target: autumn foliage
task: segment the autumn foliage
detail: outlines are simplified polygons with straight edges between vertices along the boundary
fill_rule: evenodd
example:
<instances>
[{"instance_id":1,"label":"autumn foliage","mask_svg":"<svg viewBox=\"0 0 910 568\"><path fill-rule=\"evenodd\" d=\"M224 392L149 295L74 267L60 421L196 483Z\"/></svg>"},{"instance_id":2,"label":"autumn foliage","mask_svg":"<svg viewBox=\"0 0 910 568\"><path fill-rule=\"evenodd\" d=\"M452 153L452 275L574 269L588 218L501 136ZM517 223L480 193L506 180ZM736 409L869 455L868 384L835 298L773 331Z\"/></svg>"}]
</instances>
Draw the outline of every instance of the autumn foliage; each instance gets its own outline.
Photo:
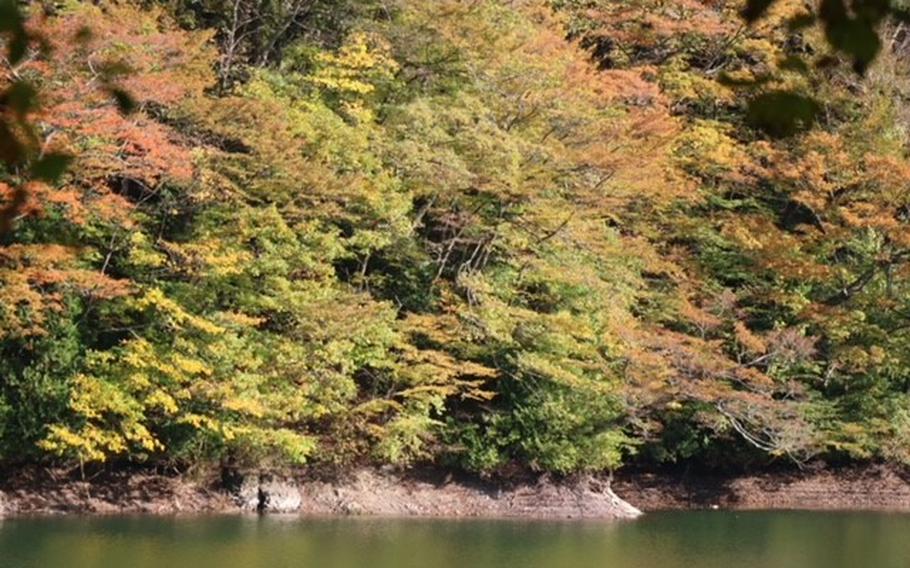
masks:
<instances>
[{"instance_id":1,"label":"autumn foliage","mask_svg":"<svg viewBox=\"0 0 910 568\"><path fill-rule=\"evenodd\" d=\"M906 157L903 30L863 79L842 67L799 67L794 56L827 49L818 29L788 26L801 7L780 2L751 27L742 23L739 3L689 1L655 2L398 0L383 6L291 2L251 20L248 3L168 4L168 8L123 3L69 4L53 15L33 14L28 28L51 43L1 71L7 84L28 76L42 97L31 114L45 152L75 157L58 180L34 181L12 167L0 172L0 197L6 204L27 195L0 248L0 461L145 462L173 464L439 463L487 473L523 468L563 473L610 470L628 462L730 465L821 459L883 459L910 462L910 231L910 169ZM768 102L812 91L807 114L781 123Z\"/></svg>"}]
</instances>

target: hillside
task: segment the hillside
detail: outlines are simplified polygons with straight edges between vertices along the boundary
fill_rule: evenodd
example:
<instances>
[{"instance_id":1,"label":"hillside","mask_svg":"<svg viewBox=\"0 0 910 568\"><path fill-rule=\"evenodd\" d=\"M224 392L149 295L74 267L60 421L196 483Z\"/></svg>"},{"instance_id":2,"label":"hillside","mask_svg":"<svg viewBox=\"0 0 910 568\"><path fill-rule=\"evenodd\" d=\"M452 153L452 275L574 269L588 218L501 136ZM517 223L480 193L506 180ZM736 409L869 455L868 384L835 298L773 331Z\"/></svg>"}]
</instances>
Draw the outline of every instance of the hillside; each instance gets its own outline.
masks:
<instances>
[{"instance_id":1,"label":"hillside","mask_svg":"<svg viewBox=\"0 0 910 568\"><path fill-rule=\"evenodd\" d=\"M2 67L4 158L32 144L39 167L0 167L0 190L13 223L0 236L0 465L46 464L85 468L138 464L177 468L383 465L444 467L488 475L524 471L573 474L684 464L731 469L806 462L910 464L910 163L908 159L908 46L904 24L881 24L881 46L868 69L804 15L802 3L780 0L754 24L743 23L741 2L585 0L292 0L62 3L48 15L35 8L26 24L34 47ZM41 173L61 164L44 157L71 156L60 176ZM34 105L18 86L35 88Z\"/></svg>"}]
</instances>

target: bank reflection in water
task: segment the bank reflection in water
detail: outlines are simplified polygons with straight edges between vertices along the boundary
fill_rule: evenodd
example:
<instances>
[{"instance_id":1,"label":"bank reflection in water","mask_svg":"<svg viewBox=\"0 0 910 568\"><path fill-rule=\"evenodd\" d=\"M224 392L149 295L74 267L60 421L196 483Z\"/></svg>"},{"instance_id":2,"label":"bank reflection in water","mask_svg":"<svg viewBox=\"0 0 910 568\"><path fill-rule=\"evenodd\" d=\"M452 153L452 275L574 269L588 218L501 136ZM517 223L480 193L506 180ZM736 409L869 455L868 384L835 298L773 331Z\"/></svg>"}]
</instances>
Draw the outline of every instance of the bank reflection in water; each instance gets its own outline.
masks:
<instances>
[{"instance_id":1,"label":"bank reflection in water","mask_svg":"<svg viewBox=\"0 0 910 568\"><path fill-rule=\"evenodd\" d=\"M361 519L312 520L293 517L99 518L14 519L0 523L0 568L363 568L512 568L624 568L910 568L910 516L866 513L754 512L705 512L653 513L638 521L614 523L586 522L477 521Z\"/></svg>"}]
</instances>

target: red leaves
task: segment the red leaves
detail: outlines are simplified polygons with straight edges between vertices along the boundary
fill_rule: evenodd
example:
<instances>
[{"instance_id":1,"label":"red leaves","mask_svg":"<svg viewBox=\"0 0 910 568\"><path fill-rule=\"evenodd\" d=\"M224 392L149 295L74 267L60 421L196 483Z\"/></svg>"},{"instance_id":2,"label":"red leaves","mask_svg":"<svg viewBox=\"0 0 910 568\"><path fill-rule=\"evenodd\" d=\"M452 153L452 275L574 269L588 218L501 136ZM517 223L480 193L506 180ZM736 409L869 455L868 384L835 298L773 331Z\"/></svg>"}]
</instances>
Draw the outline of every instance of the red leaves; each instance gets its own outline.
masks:
<instances>
[{"instance_id":1,"label":"red leaves","mask_svg":"<svg viewBox=\"0 0 910 568\"><path fill-rule=\"evenodd\" d=\"M34 118L48 134L42 144L42 153L63 152L78 156L65 189L57 190L44 186L33 187L19 216L37 215L47 206L64 210L71 222L82 223L92 217L119 223L126 223L133 207L129 200L108 195L110 180L131 179L154 193L162 183L187 184L194 176L193 160L190 150L172 130L141 111L125 116L110 95L112 90L124 88L140 103L170 106L201 93L213 80L211 69L214 53L208 45L210 34L185 32L170 25L159 11L142 11L125 6L107 5L103 8L84 5L62 17L46 19L35 18L29 24L33 31L50 40L52 51L23 63L19 71L40 77L41 108Z\"/></svg>"},{"instance_id":2,"label":"red leaves","mask_svg":"<svg viewBox=\"0 0 910 568\"><path fill-rule=\"evenodd\" d=\"M47 171L62 165L54 156L66 154L78 156L60 183L28 183L16 191L0 181L0 199L6 205L18 201L16 217L45 217L56 228L43 230L38 237L46 242L0 246L0 320L4 325L0 335L21 337L42 334L49 314L62 310L67 295L108 301L131 293L132 282L107 276L107 263L116 243L110 241L110 250L98 251L55 244L55 235L70 233L64 224L81 225L96 221L122 233L133 227L137 205L157 194L164 184L189 184L195 175L191 150L171 128L156 120L146 109L153 104L156 114L200 94L212 82L213 51L208 47L209 33L187 33L168 23L159 11L144 11L114 4L100 7L81 4L60 17L30 21L32 31L50 40L52 49L22 63L16 72L0 79L0 88L12 81L15 74L29 74L37 85L41 104L30 107L29 116L44 137L35 144L41 150L35 161L44 160ZM129 90L133 98L146 107L126 116L110 94L121 89ZM122 188L142 188L138 195Z\"/></svg>"}]
</instances>

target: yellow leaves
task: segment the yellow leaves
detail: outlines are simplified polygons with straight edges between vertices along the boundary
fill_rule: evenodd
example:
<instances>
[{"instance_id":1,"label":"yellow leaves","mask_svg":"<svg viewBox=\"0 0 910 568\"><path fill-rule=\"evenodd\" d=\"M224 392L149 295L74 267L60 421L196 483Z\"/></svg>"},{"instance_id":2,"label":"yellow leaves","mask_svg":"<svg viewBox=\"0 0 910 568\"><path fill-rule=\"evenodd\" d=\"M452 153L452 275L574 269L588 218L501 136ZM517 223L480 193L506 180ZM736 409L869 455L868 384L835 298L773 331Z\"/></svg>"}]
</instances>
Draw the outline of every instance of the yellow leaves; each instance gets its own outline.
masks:
<instances>
[{"instance_id":1,"label":"yellow leaves","mask_svg":"<svg viewBox=\"0 0 910 568\"><path fill-rule=\"evenodd\" d=\"M130 236L129 262L135 266L143 268L156 268L164 266L167 261L167 257L163 254L153 249L146 234L139 231L135 231Z\"/></svg>"},{"instance_id":2,"label":"yellow leaves","mask_svg":"<svg viewBox=\"0 0 910 568\"><path fill-rule=\"evenodd\" d=\"M621 68L638 49L613 48L611 70L598 70L581 48L569 42L545 2L444 1L402 3L399 13L348 35L336 51L305 43L277 69L259 69L227 97L198 97L212 73L157 19L123 24L155 44L148 54L121 47L141 64L143 97L166 106L191 97L169 120L220 149L161 151L174 132L148 118L127 122L62 100L58 128L88 128L99 136L83 137L86 172L115 173L122 187L97 200L81 197L84 186L107 191L91 176L46 199L74 217L80 206L121 228L131 219L141 228L111 255L111 272L154 283L132 301L89 313L105 325L118 318L106 356L90 354L89 369L74 379L70 423L52 424L43 448L89 460L156 451L176 430L181 451L303 462L317 450L316 431L328 445L363 445L368 431L382 457L401 464L430 454L443 415L457 424L466 413L473 426L530 409L566 438L579 426L602 428L653 403L657 413L730 402L763 412L783 399L768 365L743 363L774 351L772 335L750 331L776 325L775 317L801 319L832 274L830 256L847 265L857 253L827 244L869 228L888 244L900 243L910 176L899 153L856 152L834 128L789 142L759 141L739 120L736 91L715 81L714 70L733 60L732 79L756 79L781 56L774 42L750 39L694 48L679 39L721 39L728 30L723 6L707 6L699 0L611 4L600 24L646 50L686 53L665 64ZM106 254L52 248L28 250L0 248L3 329L23 334L64 303L57 291L77 290L94 298L115 298L128 290L77 264ZM134 212L126 197L171 176L202 187L173 195L181 222L152 238L151 199ZM623 443L599 431L555 453L574 454L584 445L613 465ZM727 281L761 297L752 304L720 306L705 300L714 284ZM882 348L866 346L843 355L867 369L890 363ZM194 83L167 85L154 68L156 56L167 71L198 69ZM825 338L844 339L860 322L846 321ZM694 420L730 429L716 413L706 412ZM490 416L481 409L500 392L506 393ZM839 267L837 277L849 283L855 267ZM888 256L860 242L875 262ZM161 208L156 214L171 216L169 190ZM696 183L706 198L691 209ZM561 464L598 463L573 456Z\"/></svg>"},{"instance_id":3,"label":"yellow leaves","mask_svg":"<svg viewBox=\"0 0 910 568\"><path fill-rule=\"evenodd\" d=\"M879 346L874 345L867 348L863 348L858 346L849 346L844 348L837 352L833 358L837 365L847 372L858 374L873 373L887 362L888 356L886 352Z\"/></svg>"},{"instance_id":4,"label":"yellow leaves","mask_svg":"<svg viewBox=\"0 0 910 568\"><path fill-rule=\"evenodd\" d=\"M470 122L448 127L457 146L476 137L477 145L465 159L466 165L479 174L480 181L492 191L531 200L556 187L567 185L587 186L592 198L619 195L614 201L625 204L633 195L639 199L644 193L656 201L670 194L679 195L679 180L668 174L668 147L676 126L653 78L653 70L597 69L579 46L566 42L552 13L543 17L540 4L526 4L516 9L488 2L463 7L454 2L434 3L423 6L409 6L423 35L429 29L460 54L465 66L474 71L472 101L463 93L445 109L444 117L457 116L465 107L474 110L473 126ZM578 172L591 172L596 175L577 176L577 182L554 177L555 169L573 171L573 164ZM412 58L420 61L428 55L416 49ZM492 115L498 134L486 128ZM508 150L518 153L518 162L509 159ZM486 148L481 143L483 139L492 144ZM483 136L475 133L484 127ZM480 109L489 109L484 117ZM433 61L424 63L432 69Z\"/></svg>"},{"instance_id":5,"label":"yellow leaves","mask_svg":"<svg viewBox=\"0 0 910 568\"><path fill-rule=\"evenodd\" d=\"M489 400L494 394L483 387L485 383L500 376L498 370L467 359L458 357L442 349L453 347L455 342L464 341L465 336L458 331L463 328L453 316L437 316L412 314L406 321L404 328L413 341L398 344L398 362L394 370L396 382L402 387L393 396L408 400L421 400L438 397L442 399L453 396L478 400ZM414 347L414 340L421 343L428 340L439 348Z\"/></svg>"},{"instance_id":6,"label":"yellow leaves","mask_svg":"<svg viewBox=\"0 0 910 568\"><path fill-rule=\"evenodd\" d=\"M434 344L441 346L463 339L468 331L455 313L450 312L441 314L431 314L409 313L403 321L402 326L403 331L413 337L421 339L425 338Z\"/></svg>"},{"instance_id":7,"label":"yellow leaves","mask_svg":"<svg viewBox=\"0 0 910 568\"><path fill-rule=\"evenodd\" d=\"M155 355L152 344L148 341L144 339L137 339L129 343L128 347L121 356L123 361L131 367L138 369L142 368L148 365L148 361L152 360ZM104 358L109 360L109 357Z\"/></svg>"},{"instance_id":8,"label":"yellow leaves","mask_svg":"<svg viewBox=\"0 0 910 568\"><path fill-rule=\"evenodd\" d=\"M124 368L123 384L132 392L142 392L146 398L146 404L159 403L165 408L170 409L176 402L170 397L183 398L178 390L168 393L167 389L182 385L191 385L213 375L213 369L203 360L195 356L189 356L180 352L181 342L176 342L172 351L164 354L147 340L140 338L127 342L120 351L118 361ZM164 391L156 387L162 382L168 385ZM106 358L106 364L111 365L116 362Z\"/></svg>"},{"instance_id":9,"label":"yellow leaves","mask_svg":"<svg viewBox=\"0 0 910 568\"><path fill-rule=\"evenodd\" d=\"M232 312L218 312L216 319L223 323L226 327L249 328L255 328L263 324L267 319L260 316L253 316L245 313L230 311Z\"/></svg>"},{"instance_id":10,"label":"yellow leaves","mask_svg":"<svg viewBox=\"0 0 910 568\"><path fill-rule=\"evenodd\" d=\"M230 398L222 402L222 406L225 410L238 413L251 418L261 418L267 415L267 410L264 406L261 401L249 398Z\"/></svg>"},{"instance_id":11,"label":"yellow leaves","mask_svg":"<svg viewBox=\"0 0 910 568\"><path fill-rule=\"evenodd\" d=\"M206 363L197 359L183 356L179 354L175 354L171 359L172 363L176 369L183 374L190 376L196 375L205 376L210 376L213 371Z\"/></svg>"},{"instance_id":12,"label":"yellow leaves","mask_svg":"<svg viewBox=\"0 0 910 568\"><path fill-rule=\"evenodd\" d=\"M405 388L396 394L407 398L428 392L436 392L445 396L459 395L467 398L486 399L492 397L491 393L485 392L481 387L486 380L493 379L499 375L498 370L470 361L460 360L443 351L428 349L417 349L410 345L402 345L401 362L396 371L396 378ZM444 389L439 391L434 389Z\"/></svg>"},{"instance_id":13,"label":"yellow leaves","mask_svg":"<svg viewBox=\"0 0 910 568\"><path fill-rule=\"evenodd\" d=\"M402 17L415 27L388 34L398 42L394 49L427 86L406 109L378 105L376 95L396 71L390 48L368 34L353 34L336 53L320 52L310 60L312 73L259 73L234 97L220 101L200 120L227 139L242 141L250 155L215 156L211 164L236 181L236 194L275 206L275 216L261 225L240 214L242 227L217 228L184 252L207 268L193 273L197 278L252 275L266 289L244 290L243 300L253 302L259 313L278 313L288 318L271 318L291 339L260 335L273 341L252 372L224 379L221 370L186 387L192 396L251 422L275 425L293 399L306 409L291 414L332 424L355 396L380 391L355 407L389 460L405 461L424 451L437 427L431 416L448 398L491 399L494 382L512 362L485 363L499 349L527 349L529 367L601 394L615 391L613 368L623 353L622 329L632 326L638 263L670 272L643 240L634 242L610 227L630 201L670 203L683 193L668 158L668 143L676 130L654 78L655 70L599 72L579 47L567 44L548 10L484 3L435 2L405 5ZM333 258L362 261L364 277L350 281L369 290L375 259L387 260L398 243L428 244L410 227L415 194L431 201L425 219L445 217L464 230L462 240L491 238L487 246L497 270L515 271L511 278L496 278L479 268L439 279L440 311L409 316L401 327L368 309L356 309L327 289L334 276ZM320 247L320 270L299 259L317 245L281 248L286 240L324 232L323 224L345 227L345 237ZM240 334L247 325L261 327L246 307L210 319ZM255 239L255 259L205 251L204 247L242 250ZM448 65L458 66L458 88L436 88L434 81L450 81ZM400 39L410 33L431 38L427 48ZM221 434L236 446L243 436L230 425ZM265 392L287 386L272 398L255 394L253 385ZM437 52L454 52L453 63L437 61ZM358 392L350 376L371 385ZM533 306L553 298L557 308ZM578 212L563 228L563 213ZM384 111L382 125L373 117L378 107ZM531 356L536 348L546 352L538 361ZM526 234L508 225L529 225ZM499 221L489 213L500 203ZM270 231L281 227L281 239Z\"/></svg>"},{"instance_id":14,"label":"yellow leaves","mask_svg":"<svg viewBox=\"0 0 910 568\"><path fill-rule=\"evenodd\" d=\"M675 156L680 166L697 175L709 178L714 177L736 175L748 162L748 157L738 142L731 137L732 127L716 121L698 120L680 136L676 144Z\"/></svg>"},{"instance_id":15,"label":"yellow leaves","mask_svg":"<svg viewBox=\"0 0 910 568\"><path fill-rule=\"evenodd\" d=\"M543 378L557 383L571 389L584 390L590 384L582 378L578 372L577 364L570 366L563 360L553 360L543 355L527 351L518 355L516 362L519 369L530 377Z\"/></svg>"},{"instance_id":16,"label":"yellow leaves","mask_svg":"<svg viewBox=\"0 0 910 568\"><path fill-rule=\"evenodd\" d=\"M151 393L147 395L144 402L147 407L154 409L159 409L163 412L169 415L177 414L179 407L177 400L163 389L154 389Z\"/></svg>"},{"instance_id":17,"label":"yellow leaves","mask_svg":"<svg viewBox=\"0 0 910 568\"><path fill-rule=\"evenodd\" d=\"M161 288L150 288L140 297L133 301L138 309L155 308L177 328L188 327L204 333L213 334L223 333L224 329L202 317L196 316L183 309L177 302L165 296Z\"/></svg>"},{"instance_id":18,"label":"yellow leaves","mask_svg":"<svg viewBox=\"0 0 910 568\"><path fill-rule=\"evenodd\" d=\"M722 230L724 236L734 242L739 247L754 254L754 258L764 267L778 272L782 277L802 281L827 278L833 273L831 267L821 262L812 255L809 247L804 248L805 244L796 233L781 231L770 218L754 215L750 216L740 215L736 222L725 225Z\"/></svg>"},{"instance_id":19,"label":"yellow leaves","mask_svg":"<svg viewBox=\"0 0 910 568\"><path fill-rule=\"evenodd\" d=\"M222 426L220 421L210 416L189 412L180 415L177 419L177 423L188 425L198 430L213 432L222 432ZM230 441L234 436L229 429L226 433L226 439Z\"/></svg>"},{"instance_id":20,"label":"yellow leaves","mask_svg":"<svg viewBox=\"0 0 910 568\"><path fill-rule=\"evenodd\" d=\"M226 277L241 274L253 259L249 251L238 247L232 247L222 239L200 239L190 243L186 243L180 247L180 251L188 256L191 261L200 264L203 269L208 271L215 277Z\"/></svg>"},{"instance_id":21,"label":"yellow leaves","mask_svg":"<svg viewBox=\"0 0 910 568\"><path fill-rule=\"evenodd\" d=\"M757 36L759 37L749 37L737 43L735 48L739 55L757 60L767 68L773 66L780 57L782 53L781 48L772 41L765 37ZM755 79L755 77L745 77L741 75L732 74L730 79ZM751 74L751 72L744 69L743 71Z\"/></svg>"},{"instance_id":22,"label":"yellow leaves","mask_svg":"<svg viewBox=\"0 0 910 568\"><path fill-rule=\"evenodd\" d=\"M765 30L775 27L780 27L787 24L789 20L798 15L806 15L806 4L800 0L780 0L773 3L758 22L755 23L760 29Z\"/></svg>"},{"instance_id":23,"label":"yellow leaves","mask_svg":"<svg viewBox=\"0 0 910 568\"><path fill-rule=\"evenodd\" d=\"M663 93L675 101L684 102L707 103L721 105L732 104L735 100L735 94L732 89L719 83L712 78L707 78L695 71L689 69L686 63L682 59L674 58L659 67L660 81ZM733 79L743 79L746 77L734 76Z\"/></svg>"},{"instance_id":24,"label":"yellow leaves","mask_svg":"<svg viewBox=\"0 0 910 568\"><path fill-rule=\"evenodd\" d=\"M307 76L307 80L316 86L343 94L362 96L375 92L377 82L389 80L398 69L398 65L389 55L389 46L381 37L361 32L357 32L350 35L344 45L335 53L319 53L316 57L317 68L313 73Z\"/></svg>"},{"instance_id":25,"label":"yellow leaves","mask_svg":"<svg viewBox=\"0 0 910 568\"><path fill-rule=\"evenodd\" d=\"M233 435L237 440L240 450L248 453L261 464L264 458L269 458L276 455L280 456L281 461L297 465L301 465L307 462L309 457L317 450L317 442L314 437L286 428L257 428L245 426L233 427Z\"/></svg>"},{"instance_id":26,"label":"yellow leaves","mask_svg":"<svg viewBox=\"0 0 910 568\"><path fill-rule=\"evenodd\" d=\"M77 430L61 424L49 424L48 435L38 443L42 449L60 456L74 456L82 462L104 461L109 457L121 455L135 448L149 452L163 450L164 446L148 429L144 423L143 408L126 392L116 385L94 376L82 374L75 377L70 409L84 421ZM156 404L161 402L153 397Z\"/></svg>"},{"instance_id":27,"label":"yellow leaves","mask_svg":"<svg viewBox=\"0 0 910 568\"><path fill-rule=\"evenodd\" d=\"M362 414L369 417L381 415L388 412L395 412L400 411L403 407L400 403L393 399L376 398L368 400L355 406L351 412Z\"/></svg>"},{"instance_id":28,"label":"yellow leaves","mask_svg":"<svg viewBox=\"0 0 910 568\"><path fill-rule=\"evenodd\" d=\"M121 438L114 434L98 428L88 427L76 432L66 427L58 425L50 425L48 436L37 444L40 448L50 453L60 456L74 455L82 462L104 462L110 454L116 455L125 451L126 447Z\"/></svg>"}]
</instances>

